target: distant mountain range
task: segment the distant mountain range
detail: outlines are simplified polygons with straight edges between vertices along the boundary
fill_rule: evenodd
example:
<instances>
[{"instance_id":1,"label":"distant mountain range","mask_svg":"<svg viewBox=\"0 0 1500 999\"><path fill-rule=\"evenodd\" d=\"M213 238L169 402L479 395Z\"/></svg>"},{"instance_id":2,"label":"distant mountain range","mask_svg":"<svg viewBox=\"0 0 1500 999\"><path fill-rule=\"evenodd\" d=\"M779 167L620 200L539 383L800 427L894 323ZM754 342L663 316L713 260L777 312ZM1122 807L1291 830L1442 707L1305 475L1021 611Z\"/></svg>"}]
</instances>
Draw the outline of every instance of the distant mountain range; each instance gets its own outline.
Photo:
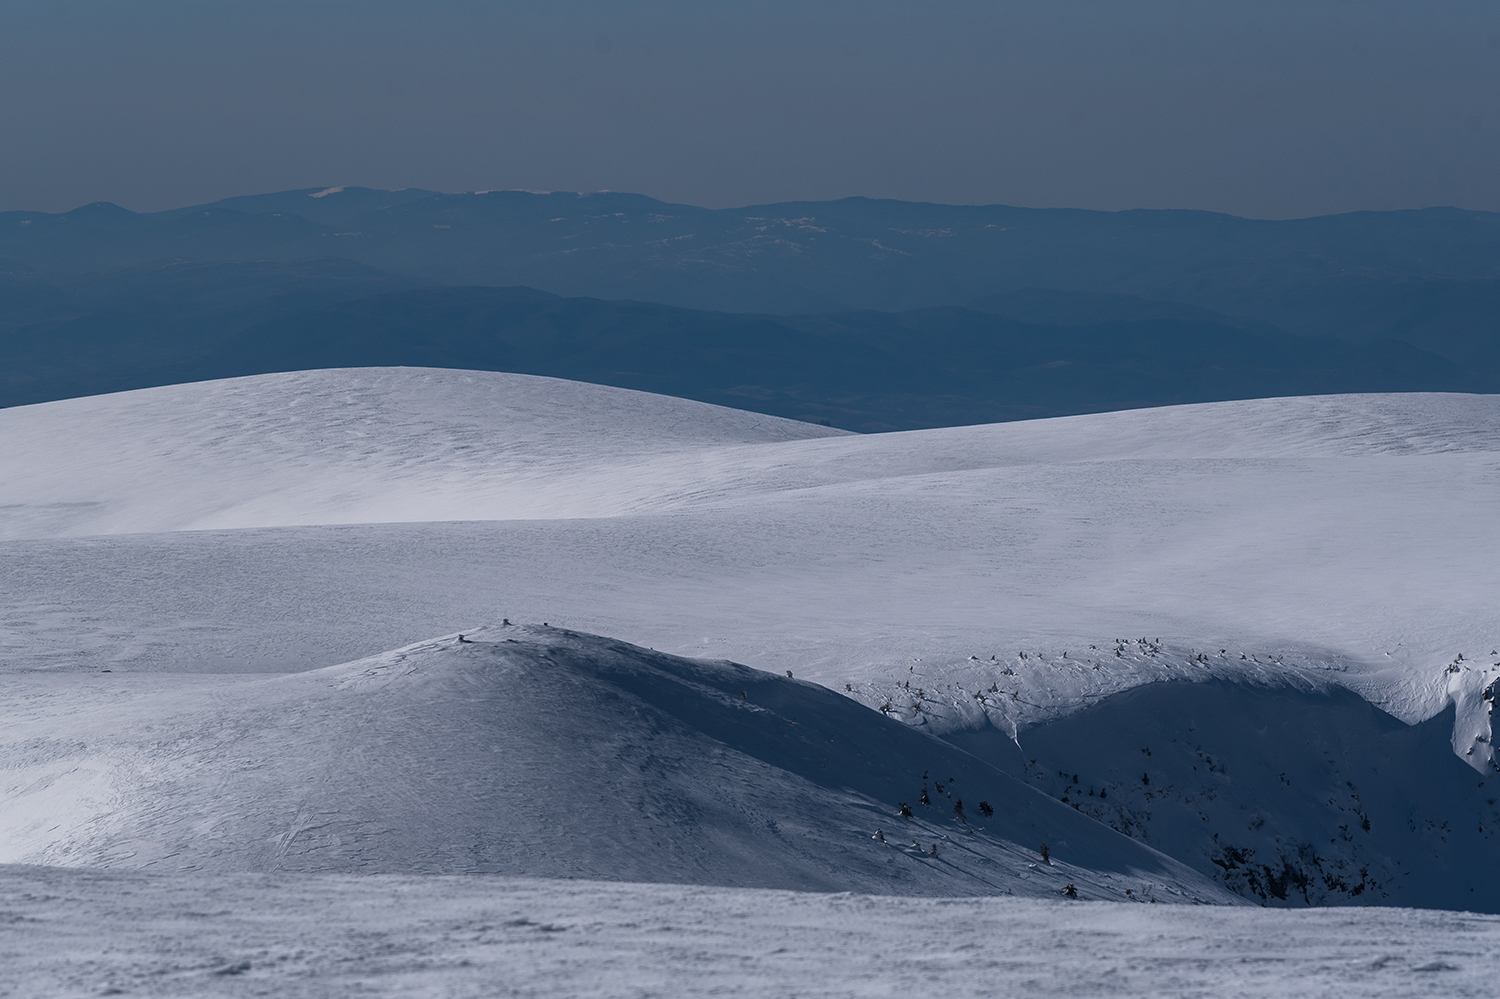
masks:
<instances>
[{"instance_id":1,"label":"distant mountain range","mask_svg":"<svg viewBox=\"0 0 1500 999\"><path fill-rule=\"evenodd\" d=\"M283 192L146 215L101 202L63 214L0 213L0 406L225 375L325 366L419 364L546 374L668 393L862 430L898 429L1259 396L1355 391L1500 390L1500 215L1447 209L1359 214L1279 222L1182 211L1099 212L929 205L861 199L709 211L626 194L387 192L353 188Z\"/></svg>"}]
</instances>

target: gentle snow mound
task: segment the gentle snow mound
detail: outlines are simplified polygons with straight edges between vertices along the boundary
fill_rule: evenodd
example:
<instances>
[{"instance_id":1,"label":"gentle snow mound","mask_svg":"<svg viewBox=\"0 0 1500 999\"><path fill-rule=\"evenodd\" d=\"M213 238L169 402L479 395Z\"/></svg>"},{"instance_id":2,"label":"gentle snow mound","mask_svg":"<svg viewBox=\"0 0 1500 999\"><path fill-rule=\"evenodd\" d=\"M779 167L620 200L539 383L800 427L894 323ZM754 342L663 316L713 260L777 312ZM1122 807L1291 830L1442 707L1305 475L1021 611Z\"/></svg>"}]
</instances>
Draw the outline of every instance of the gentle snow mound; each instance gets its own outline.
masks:
<instances>
[{"instance_id":1,"label":"gentle snow mound","mask_svg":"<svg viewBox=\"0 0 1500 999\"><path fill-rule=\"evenodd\" d=\"M843 497L917 489L972 492L1023 468L1103 462L1124 466L1299 461L1397 456L1493 454L1500 435L1500 397L1430 394L1315 397L1206 404L1025 422L865 436L653 394L534 376L439 369L377 368L310 371L237 378L54 402L0 411L0 539L322 524L605 517L751 502L833 490Z\"/></svg>"},{"instance_id":2,"label":"gentle snow mound","mask_svg":"<svg viewBox=\"0 0 1500 999\"><path fill-rule=\"evenodd\" d=\"M0 410L0 539L302 524L598 516L624 512L654 498L655 489L634 484L630 469L649 459L727 445L761 444L844 435L829 428L648 393L527 375L440 369L375 368L304 371L162 387Z\"/></svg>"},{"instance_id":3,"label":"gentle snow mound","mask_svg":"<svg viewBox=\"0 0 1500 999\"><path fill-rule=\"evenodd\" d=\"M0 668L306 669L355 658L503 611L681 652L789 668L940 731L952 726L1034 724L1149 680L1312 675L1347 687L1408 723L1457 707L1453 746L1479 772L1496 767L1486 691L1500 676L1500 531L1500 396L1413 394L1253 400L865 437L652 395L542 378L421 369L361 369L233 379L0 411L0 538L62 538L0 549ZM99 534L242 527L234 534L107 538ZM1017 696L999 704L974 699L995 685ZM898 683L927 691L927 698L892 698ZM287 525L345 525L292 532Z\"/></svg>"}]
</instances>

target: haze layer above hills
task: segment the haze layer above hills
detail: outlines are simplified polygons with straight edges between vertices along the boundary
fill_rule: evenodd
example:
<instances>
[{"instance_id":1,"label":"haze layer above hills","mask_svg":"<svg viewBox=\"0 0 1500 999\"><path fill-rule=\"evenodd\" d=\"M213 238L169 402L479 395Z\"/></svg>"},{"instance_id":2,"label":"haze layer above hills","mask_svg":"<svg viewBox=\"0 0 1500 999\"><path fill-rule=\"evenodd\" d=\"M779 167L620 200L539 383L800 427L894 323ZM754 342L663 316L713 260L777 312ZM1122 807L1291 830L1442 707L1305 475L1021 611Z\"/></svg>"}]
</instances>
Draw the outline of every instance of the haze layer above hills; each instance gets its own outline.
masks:
<instances>
[{"instance_id":1,"label":"haze layer above hills","mask_svg":"<svg viewBox=\"0 0 1500 999\"><path fill-rule=\"evenodd\" d=\"M781 313L864 309L899 310L969 302L985 295L1031 287L1127 294L1193 304L1245 318L1282 323L1295 332L1333 332L1297 289L1339 292L1344 302L1374 305L1372 290L1413 281L1435 293L1447 282L1492 282L1500 277L1500 215L1454 209L1366 213L1276 222L1191 211L1093 211L923 204L858 198L709 210L622 193L579 194L508 191L450 195L414 190L391 192L351 188L281 192L144 215L102 202L62 214L0 212L0 256L49 272L88 272L160 261L288 260L335 256L444 284L527 285L565 295L641 299L703 309ZM1413 320L1408 314L1377 330L1349 330L1357 338L1387 335Z\"/></svg>"},{"instance_id":2,"label":"haze layer above hills","mask_svg":"<svg viewBox=\"0 0 1500 999\"><path fill-rule=\"evenodd\" d=\"M414 364L528 372L662 392L860 430L908 429L1188 402L1339 391L1500 390L1500 227L1496 216L1445 209L1264 222L1198 212L1091 212L927 205L854 199L710 211L630 195L505 192L465 195L339 189L286 192L149 215L98 204L60 215L14 212L0 216L0 405L265 371L373 364ZM433 285L518 285L605 301L551 299L519 288L421 288Z\"/></svg>"},{"instance_id":3,"label":"haze layer above hills","mask_svg":"<svg viewBox=\"0 0 1500 999\"><path fill-rule=\"evenodd\" d=\"M168 265L63 282L13 281L20 292L0 304L0 402L22 404L85 394L267 372L351 366L416 365L540 374L652 391L868 432L999 421L1177 403L1331 392L1497 388L1500 378L1396 341L1362 345L1241 326L1200 310L1130 298L1035 290L990 298L981 307L790 316L713 313L647 303L563 298L526 288L423 288L360 297L404 282L347 262L323 260L288 264Z\"/></svg>"}]
</instances>

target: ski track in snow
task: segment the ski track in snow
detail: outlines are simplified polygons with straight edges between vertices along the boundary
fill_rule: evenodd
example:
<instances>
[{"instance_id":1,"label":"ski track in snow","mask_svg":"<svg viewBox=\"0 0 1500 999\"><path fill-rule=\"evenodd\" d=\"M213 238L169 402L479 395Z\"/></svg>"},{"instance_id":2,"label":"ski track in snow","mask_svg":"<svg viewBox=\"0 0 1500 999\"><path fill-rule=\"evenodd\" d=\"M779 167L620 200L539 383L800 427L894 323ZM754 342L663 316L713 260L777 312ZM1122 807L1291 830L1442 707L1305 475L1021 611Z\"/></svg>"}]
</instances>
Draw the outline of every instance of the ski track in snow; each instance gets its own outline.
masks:
<instances>
[{"instance_id":1,"label":"ski track in snow","mask_svg":"<svg viewBox=\"0 0 1500 999\"><path fill-rule=\"evenodd\" d=\"M1013 899L923 899L659 885L469 877L329 876L172 876L0 866L0 998L33 999L94 995L343 997L646 996L945 996L1278 999L1322 997L1488 997L1500 959L1500 917L1401 909L1287 911Z\"/></svg>"}]
</instances>

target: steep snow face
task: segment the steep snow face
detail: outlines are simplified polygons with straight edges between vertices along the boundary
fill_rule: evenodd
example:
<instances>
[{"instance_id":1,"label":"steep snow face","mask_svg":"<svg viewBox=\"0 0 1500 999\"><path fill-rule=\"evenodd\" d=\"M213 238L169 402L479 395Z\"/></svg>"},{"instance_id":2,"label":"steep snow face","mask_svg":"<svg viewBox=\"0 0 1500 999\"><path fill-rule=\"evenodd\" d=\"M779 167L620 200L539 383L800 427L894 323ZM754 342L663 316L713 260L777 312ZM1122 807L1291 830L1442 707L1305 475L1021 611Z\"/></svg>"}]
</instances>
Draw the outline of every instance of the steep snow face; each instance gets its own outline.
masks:
<instances>
[{"instance_id":1,"label":"steep snow face","mask_svg":"<svg viewBox=\"0 0 1500 999\"><path fill-rule=\"evenodd\" d=\"M1065 717L1021 730L1017 742L991 728L952 733L949 739L1084 813L1184 861L1243 895L1267 905L1379 904L1500 911L1500 782L1477 775L1450 752L1451 710L1419 725L1407 726L1345 690L1207 681L1146 684Z\"/></svg>"},{"instance_id":2,"label":"steep snow face","mask_svg":"<svg viewBox=\"0 0 1500 999\"><path fill-rule=\"evenodd\" d=\"M1229 902L1233 897L1201 876L942 742L882 717L823 687L730 664L688 660L553 628L504 626L412 646L370 659L300 674L204 686L133 686L122 674L115 695L21 682L7 688L0 749L0 862L232 871L475 872L920 894L1012 894L1116 898L1153 889L1160 900Z\"/></svg>"}]
</instances>

